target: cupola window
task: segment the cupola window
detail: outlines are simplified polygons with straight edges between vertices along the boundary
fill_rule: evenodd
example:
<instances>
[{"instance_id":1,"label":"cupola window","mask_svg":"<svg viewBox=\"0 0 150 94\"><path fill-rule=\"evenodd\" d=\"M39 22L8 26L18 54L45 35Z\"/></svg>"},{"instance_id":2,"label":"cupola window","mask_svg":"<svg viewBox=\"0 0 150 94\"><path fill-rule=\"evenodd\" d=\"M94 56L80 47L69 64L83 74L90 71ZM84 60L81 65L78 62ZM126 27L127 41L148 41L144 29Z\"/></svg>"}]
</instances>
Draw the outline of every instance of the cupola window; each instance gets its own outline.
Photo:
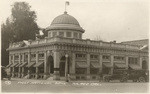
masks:
<instances>
[{"instance_id":1,"label":"cupola window","mask_svg":"<svg viewBox=\"0 0 150 94\"><path fill-rule=\"evenodd\" d=\"M78 38L77 34L78 33L74 32L74 38Z\"/></svg>"},{"instance_id":2,"label":"cupola window","mask_svg":"<svg viewBox=\"0 0 150 94\"><path fill-rule=\"evenodd\" d=\"M64 32L59 32L59 36L64 37Z\"/></svg>"},{"instance_id":3,"label":"cupola window","mask_svg":"<svg viewBox=\"0 0 150 94\"><path fill-rule=\"evenodd\" d=\"M71 37L71 32L67 32L66 35L67 37Z\"/></svg>"},{"instance_id":4,"label":"cupola window","mask_svg":"<svg viewBox=\"0 0 150 94\"><path fill-rule=\"evenodd\" d=\"M53 32L53 37L57 36L57 32Z\"/></svg>"}]
</instances>

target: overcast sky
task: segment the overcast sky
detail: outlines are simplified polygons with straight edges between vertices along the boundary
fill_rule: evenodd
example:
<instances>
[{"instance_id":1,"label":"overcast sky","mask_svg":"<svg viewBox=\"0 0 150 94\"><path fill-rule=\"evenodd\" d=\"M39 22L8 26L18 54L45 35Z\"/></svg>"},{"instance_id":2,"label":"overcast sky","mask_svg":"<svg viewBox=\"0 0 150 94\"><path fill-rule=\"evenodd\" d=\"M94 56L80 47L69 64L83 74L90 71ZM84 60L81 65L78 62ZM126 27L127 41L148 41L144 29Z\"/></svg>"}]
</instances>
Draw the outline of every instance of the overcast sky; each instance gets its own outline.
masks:
<instances>
[{"instance_id":1,"label":"overcast sky","mask_svg":"<svg viewBox=\"0 0 150 94\"><path fill-rule=\"evenodd\" d=\"M84 32L83 37L84 39L88 38L93 39L101 38L103 40L107 41L111 41L116 40L117 42L133 40L146 39L148 38L149 30L149 13L148 0L68 0L70 4L67 8L68 14L69 14L76 18L80 24L81 27L85 29L85 34ZM54 18L63 13L65 9L64 7L65 3L66 0L6 0L0 0L0 13L2 22L5 22L6 18L11 16L11 5L16 1L24 1L28 2L31 7L31 11L32 10L36 11L37 17L37 23L40 27L45 28L49 26Z\"/></svg>"}]
</instances>

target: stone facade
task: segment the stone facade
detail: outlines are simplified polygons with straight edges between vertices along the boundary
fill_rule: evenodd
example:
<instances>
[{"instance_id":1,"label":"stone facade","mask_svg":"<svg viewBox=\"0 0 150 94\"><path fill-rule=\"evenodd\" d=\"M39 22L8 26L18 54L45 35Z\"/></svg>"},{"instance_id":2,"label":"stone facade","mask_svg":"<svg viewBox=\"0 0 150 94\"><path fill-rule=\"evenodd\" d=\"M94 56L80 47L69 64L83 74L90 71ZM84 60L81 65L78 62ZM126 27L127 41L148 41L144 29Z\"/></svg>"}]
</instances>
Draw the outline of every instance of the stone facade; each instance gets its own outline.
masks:
<instances>
[{"instance_id":1,"label":"stone facade","mask_svg":"<svg viewBox=\"0 0 150 94\"><path fill-rule=\"evenodd\" d=\"M61 80L65 77L67 78L65 79L76 80L98 80L101 73L104 74L113 74L113 71L118 68L124 69L128 69L130 67L134 69L147 69L144 67L148 65L148 50L140 50L141 46L138 46L126 44L110 42L96 41L88 39L82 39L82 33L84 33L84 30L80 27L79 23L74 20L76 18L74 18L66 13L61 16L61 14L56 20L56 17L50 27L47 28L48 34L49 34L47 38L43 39L38 39L31 41L31 40L14 43L10 44L9 48L7 49L9 52L9 64L8 66L11 70L12 77L18 77L23 78L23 77L27 78L46 79L52 76L54 80ZM71 37L67 37L67 34L68 30L71 34ZM59 36L60 31L65 33L62 36ZM56 31L56 36L51 34ZM143 62L147 63L144 66ZM69 22L71 21L75 21L75 22ZM60 19L60 24L59 22ZM67 22L67 27L66 25Z\"/></svg>"}]
</instances>

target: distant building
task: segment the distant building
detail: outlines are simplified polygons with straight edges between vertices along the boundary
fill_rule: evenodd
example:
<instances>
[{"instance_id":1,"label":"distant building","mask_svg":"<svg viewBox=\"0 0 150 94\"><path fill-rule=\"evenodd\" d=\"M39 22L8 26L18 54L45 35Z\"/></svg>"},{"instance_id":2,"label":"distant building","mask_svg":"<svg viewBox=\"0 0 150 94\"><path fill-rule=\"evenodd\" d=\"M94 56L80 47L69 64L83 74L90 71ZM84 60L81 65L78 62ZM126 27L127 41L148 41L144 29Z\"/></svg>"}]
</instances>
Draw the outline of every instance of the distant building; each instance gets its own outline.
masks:
<instances>
[{"instance_id":1,"label":"distant building","mask_svg":"<svg viewBox=\"0 0 150 94\"><path fill-rule=\"evenodd\" d=\"M79 22L73 17L65 12L64 13L64 14L58 16L53 20L51 24L46 30L48 32L48 36L44 39L40 39L24 41L19 42L10 44L8 49L9 53L9 64L8 66L11 70L12 77L19 77L23 78L25 77L29 78L46 79L52 76L54 80L58 80L58 79L62 80L69 75L70 80L97 80L99 79L99 75L100 73L105 74L113 74L113 70L118 69L127 69L129 68L137 70L142 69L147 69L148 63L148 49L142 48L145 44L148 45L148 42L141 43L144 41L140 40L136 41L136 43L141 42L140 45L132 45L135 43L131 41L119 43L113 42L108 42L98 41L87 39L82 39L82 35L85 31L79 24Z\"/></svg>"}]
</instances>

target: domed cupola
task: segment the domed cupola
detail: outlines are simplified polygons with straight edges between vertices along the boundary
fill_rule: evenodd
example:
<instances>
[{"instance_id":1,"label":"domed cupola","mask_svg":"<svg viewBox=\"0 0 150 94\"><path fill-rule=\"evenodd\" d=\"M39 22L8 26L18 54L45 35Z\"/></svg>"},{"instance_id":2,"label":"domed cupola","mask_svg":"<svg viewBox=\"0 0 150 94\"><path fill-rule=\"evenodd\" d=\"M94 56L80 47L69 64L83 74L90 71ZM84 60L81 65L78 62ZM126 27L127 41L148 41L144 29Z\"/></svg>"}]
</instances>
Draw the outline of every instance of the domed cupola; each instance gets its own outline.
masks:
<instances>
[{"instance_id":1,"label":"domed cupola","mask_svg":"<svg viewBox=\"0 0 150 94\"><path fill-rule=\"evenodd\" d=\"M82 37L82 33L84 33L84 28L83 30L81 26L80 28L79 22L72 16L68 14L66 13L68 12L64 12L64 14L60 15L55 18L54 19L51 24L46 30L48 31L48 37L53 37L58 36L70 38L74 38L81 39Z\"/></svg>"}]
</instances>

